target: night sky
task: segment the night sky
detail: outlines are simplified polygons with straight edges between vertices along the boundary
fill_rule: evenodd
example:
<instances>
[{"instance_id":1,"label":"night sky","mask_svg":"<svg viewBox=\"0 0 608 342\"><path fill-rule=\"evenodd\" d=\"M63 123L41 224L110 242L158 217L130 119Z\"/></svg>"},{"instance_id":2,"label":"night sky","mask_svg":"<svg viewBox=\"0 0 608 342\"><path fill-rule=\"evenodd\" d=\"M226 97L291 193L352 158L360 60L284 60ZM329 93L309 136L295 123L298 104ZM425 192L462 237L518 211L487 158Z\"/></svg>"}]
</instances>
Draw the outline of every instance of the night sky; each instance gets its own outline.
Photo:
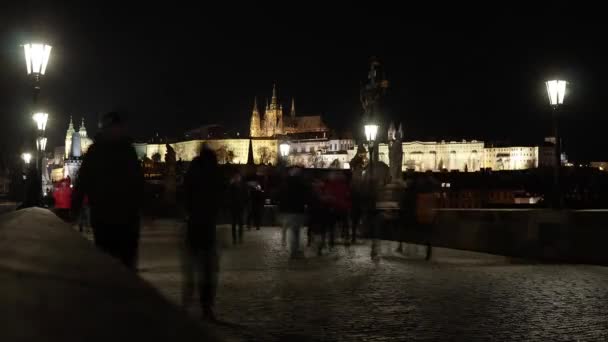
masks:
<instances>
[{"instance_id":1,"label":"night sky","mask_svg":"<svg viewBox=\"0 0 608 342\"><path fill-rule=\"evenodd\" d=\"M517 8L445 7L415 8L408 4L402 8L379 5L357 6L307 2L300 6L287 2L271 5L237 5L197 8L166 1L157 7L151 1L128 7L100 1L85 7L59 7L24 1L18 8L3 8L0 14L0 151L17 155L31 119L31 95L21 45L30 37L41 37L53 46L50 64L43 80L40 101L52 117L47 127L51 146L62 145L69 114L79 121L84 115L91 134L95 130L97 116L114 109L127 114L131 130L136 138L147 138L158 132L161 136L178 137L185 131L209 123L218 123L247 133L254 95L261 104L276 82L283 105L288 108L291 97L295 95L298 114L322 114L332 129L351 129L360 116L359 83L365 79L370 55L381 58L390 82L385 117L404 123L406 139L475 139L523 144L539 143L550 130L550 115L543 80L558 76L571 81L562 121L565 151L576 160L608 160L606 82L608 74L606 46L607 26L599 8L582 11L558 4L548 8Z\"/></svg>"}]
</instances>

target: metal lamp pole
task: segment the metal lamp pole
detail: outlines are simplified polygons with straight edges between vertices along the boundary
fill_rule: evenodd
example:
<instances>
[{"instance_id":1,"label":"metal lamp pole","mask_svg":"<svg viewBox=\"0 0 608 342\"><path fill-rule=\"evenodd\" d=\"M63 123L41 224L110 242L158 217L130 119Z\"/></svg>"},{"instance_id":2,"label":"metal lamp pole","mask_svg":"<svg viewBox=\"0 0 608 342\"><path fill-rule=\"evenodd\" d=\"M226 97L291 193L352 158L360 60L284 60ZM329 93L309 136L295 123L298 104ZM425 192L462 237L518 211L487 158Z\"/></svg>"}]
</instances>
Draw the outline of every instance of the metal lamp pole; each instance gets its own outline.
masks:
<instances>
[{"instance_id":1,"label":"metal lamp pole","mask_svg":"<svg viewBox=\"0 0 608 342\"><path fill-rule=\"evenodd\" d=\"M559 209L563 206L560 185L561 152L561 141L559 133L559 108L563 103L566 92L567 81L561 80L551 80L546 82L547 92L552 111L553 135L555 140L554 145L554 156L553 193L553 206L555 209Z\"/></svg>"},{"instance_id":2,"label":"metal lamp pole","mask_svg":"<svg viewBox=\"0 0 608 342\"><path fill-rule=\"evenodd\" d=\"M40 90L40 83L41 77L45 74L49 59L52 46L42 43L27 43L23 45L27 71L27 75L31 75L33 83L33 103L35 109L38 102L38 97ZM35 138L37 150L36 151L36 167L38 171L38 176L42 182L42 163L40 159L43 154L44 148L43 144L46 145L46 139L44 136L44 131L48 117L48 113L35 113L33 118L37 125L38 133ZM44 139L44 143L42 143L42 139Z\"/></svg>"},{"instance_id":3,"label":"metal lamp pole","mask_svg":"<svg viewBox=\"0 0 608 342\"><path fill-rule=\"evenodd\" d=\"M378 129L378 125L370 122L364 126L365 135L368 143L368 148L370 156L369 165L369 189L370 193L368 219L368 223L370 224L372 235L371 257L374 258L377 256L377 242L373 219L373 213L375 204L373 199L374 199L375 184L374 183L374 171L373 173L374 165L374 142L375 144Z\"/></svg>"}]
</instances>

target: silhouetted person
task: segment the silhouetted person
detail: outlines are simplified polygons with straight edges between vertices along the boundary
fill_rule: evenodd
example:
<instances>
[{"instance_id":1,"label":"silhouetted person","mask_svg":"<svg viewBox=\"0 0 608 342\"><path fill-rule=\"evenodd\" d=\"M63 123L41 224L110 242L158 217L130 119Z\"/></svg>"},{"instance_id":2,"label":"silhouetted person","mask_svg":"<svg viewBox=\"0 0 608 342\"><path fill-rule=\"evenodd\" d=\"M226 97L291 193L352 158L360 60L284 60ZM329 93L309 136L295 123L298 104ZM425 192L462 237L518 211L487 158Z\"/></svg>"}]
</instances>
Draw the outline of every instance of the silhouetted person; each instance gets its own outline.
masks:
<instances>
[{"instance_id":1,"label":"silhouetted person","mask_svg":"<svg viewBox=\"0 0 608 342\"><path fill-rule=\"evenodd\" d=\"M249 194L249 207L247 224L250 230L252 226L256 226L256 230L260 230L263 208L264 210L264 192L258 182L248 182Z\"/></svg>"},{"instance_id":2,"label":"silhouetted person","mask_svg":"<svg viewBox=\"0 0 608 342\"><path fill-rule=\"evenodd\" d=\"M244 212L247 202L247 190L240 174L237 172L232 177L228 189L228 199L232 223L232 236L233 244L242 243L243 235L243 224Z\"/></svg>"},{"instance_id":3,"label":"silhouetted person","mask_svg":"<svg viewBox=\"0 0 608 342\"><path fill-rule=\"evenodd\" d=\"M299 249L300 229L304 222L307 205L311 202L311 190L301 175L301 170L297 167L289 170L288 176L283 185L279 197L279 208L282 215L285 227L291 231L290 247L291 257L294 258L302 257L303 253Z\"/></svg>"},{"instance_id":4,"label":"silhouetted person","mask_svg":"<svg viewBox=\"0 0 608 342\"><path fill-rule=\"evenodd\" d=\"M335 227L337 223L340 226L342 235L348 245L349 232L348 229L348 214L351 208L351 199L350 188L342 172L332 171L325 185L324 193L328 196L329 201L328 205L330 212L330 223L329 227L330 239L330 246L333 247L334 243Z\"/></svg>"},{"instance_id":5,"label":"silhouetted person","mask_svg":"<svg viewBox=\"0 0 608 342\"><path fill-rule=\"evenodd\" d=\"M58 216L64 220L69 220L70 216L71 203L72 197L72 188L70 188L71 183L70 183L69 179L62 179L59 183L55 185L53 193L55 212Z\"/></svg>"},{"instance_id":6,"label":"silhouetted person","mask_svg":"<svg viewBox=\"0 0 608 342\"><path fill-rule=\"evenodd\" d=\"M324 192L325 188L325 184L322 179L317 178L312 183L312 194L308 208L309 217L308 224L308 246L311 246L313 234L321 237L321 240L318 245L317 254L320 256L326 244L326 236L330 222L329 214L328 199Z\"/></svg>"},{"instance_id":7,"label":"silhouetted person","mask_svg":"<svg viewBox=\"0 0 608 342\"><path fill-rule=\"evenodd\" d=\"M126 128L123 118L116 113L107 113L103 119L102 132L97 136L95 142L89 148L83 159L75 185L71 205L77 218L84 202L84 196L88 196L88 203L90 207L90 220L96 246L105 252L117 258L128 267L135 270L137 261L138 243L140 231L140 208L143 198L143 175L134 149L130 140L126 134Z\"/></svg>"},{"instance_id":8,"label":"silhouetted person","mask_svg":"<svg viewBox=\"0 0 608 342\"><path fill-rule=\"evenodd\" d=\"M205 148L201 151L201 155L192 161L184 179L186 209L188 214L185 242L185 257L183 261L184 277L184 286L182 296L183 304L186 308L191 302L194 290L197 284L203 317L211 320L215 320L213 309L218 279L219 265L216 236L216 222L220 203L218 199L222 196L223 190L222 179L217 164L217 158L214 152ZM199 281L195 285L195 280Z\"/></svg>"},{"instance_id":9,"label":"silhouetted person","mask_svg":"<svg viewBox=\"0 0 608 342\"><path fill-rule=\"evenodd\" d=\"M19 209L32 207L40 205L42 194L42 185L39 173L35 167L30 167L26 173L25 186L25 195L24 200Z\"/></svg>"}]
</instances>

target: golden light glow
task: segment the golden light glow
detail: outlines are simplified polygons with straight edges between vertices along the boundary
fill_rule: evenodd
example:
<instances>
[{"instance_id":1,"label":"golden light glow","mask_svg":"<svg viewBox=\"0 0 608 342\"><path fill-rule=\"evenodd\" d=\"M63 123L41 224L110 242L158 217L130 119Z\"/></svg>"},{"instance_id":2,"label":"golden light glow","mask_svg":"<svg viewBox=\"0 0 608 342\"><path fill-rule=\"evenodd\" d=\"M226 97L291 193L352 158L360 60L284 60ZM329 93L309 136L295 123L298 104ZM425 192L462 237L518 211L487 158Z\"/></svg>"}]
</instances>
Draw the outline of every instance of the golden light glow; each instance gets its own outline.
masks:
<instances>
[{"instance_id":1,"label":"golden light glow","mask_svg":"<svg viewBox=\"0 0 608 342\"><path fill-rule=\"evenodd\" d=\"M24 47L25 56L28 74L39 74L44 75L49 60L52 47L49 45L37 43L32 44L25 44Z\"/></svg>"}]
</instances>

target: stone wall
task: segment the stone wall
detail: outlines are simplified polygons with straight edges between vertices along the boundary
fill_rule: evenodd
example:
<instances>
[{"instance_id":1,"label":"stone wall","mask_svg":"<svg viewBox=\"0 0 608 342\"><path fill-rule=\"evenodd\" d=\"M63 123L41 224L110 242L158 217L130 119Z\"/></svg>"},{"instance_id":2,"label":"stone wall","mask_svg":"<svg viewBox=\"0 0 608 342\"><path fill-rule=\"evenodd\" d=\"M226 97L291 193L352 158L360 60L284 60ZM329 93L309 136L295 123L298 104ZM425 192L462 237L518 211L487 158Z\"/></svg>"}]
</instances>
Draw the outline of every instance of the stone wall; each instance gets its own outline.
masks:
<instances>
[{"instance_id":1,"label":"stone wall","mask_svg":"<svg viewBox=\"0 0 608 342\"><path fill-rule=\"evenodd\" d=\"M276 165L278 161L278 140L274 139L252 139L252 143L254 162L256 164L269 164Z\"/></svg>"},{"instance_id":2,"label":"stone wall","mask_svg":"<svg viewBox=\"0 0 608 342\"><path fill-rule=\"evenodd\" d=\"M549 260L601 264L608 264L608 210L571 210L557 211L545 209L440 209L436 211L435 223L427 226L417 226L401 227L402 239L423 243L429 242L434 246L452 248L518 257L535 258ZM383 231L381 235L389 235L391 239L398 240L399 236L390 231Z\"/></svg>"},{"instance_id":3,"label":"stone wall","mask_svg":"<svg viewBox=\"0 0 608 342\"><path fill-rule=\"evenodd\" d=\"M194 140L184 141L170 144L175 151L177 160L190 161L198 156L202 147L206 146L215 151L218 155L218 162L223 163L244 164L247 162L249 143L249 139L220 139L198 140ZM165 162L166 144L147 144L145 147L145 156L151 159L156 153L160 154L160 161ZM276 140L254 140L254 145L259 147L268 145L270 149L274 148L274 155L273 164L276 164ZM143 146L138 146L138 150L143 150ZM258 155L256 162L261 159ZM254 146L254 160L256 150ZM256 144L256 141L261 142Z\"/></svg>"}]
</instances>

